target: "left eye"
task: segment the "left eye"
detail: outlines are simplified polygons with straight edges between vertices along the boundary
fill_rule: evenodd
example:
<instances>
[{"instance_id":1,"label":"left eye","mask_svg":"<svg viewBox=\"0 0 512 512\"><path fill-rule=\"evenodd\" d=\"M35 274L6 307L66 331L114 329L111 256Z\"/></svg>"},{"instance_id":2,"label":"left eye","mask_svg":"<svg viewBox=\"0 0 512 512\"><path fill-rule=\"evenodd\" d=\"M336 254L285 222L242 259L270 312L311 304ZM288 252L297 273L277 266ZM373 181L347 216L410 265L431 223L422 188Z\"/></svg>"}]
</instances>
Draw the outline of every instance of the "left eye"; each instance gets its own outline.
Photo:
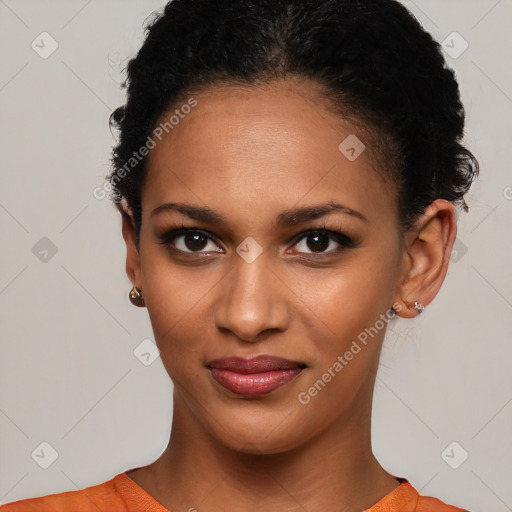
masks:
<instances>
[{"instance_id":1,"label":"left eye","mask_svg":"<svg viewBox=\"0 0 512 512\"><path fill-rule=\"evenodd\" d=\"M297 252L308 254L307 249L311 251L309 254L336 252L341 247L345 246L346 247L351 245L351 241L344 235L338 233L319 230L321 231L311 231L304 234L294 246L297 248Z\"/></svg>"}]
</instances>

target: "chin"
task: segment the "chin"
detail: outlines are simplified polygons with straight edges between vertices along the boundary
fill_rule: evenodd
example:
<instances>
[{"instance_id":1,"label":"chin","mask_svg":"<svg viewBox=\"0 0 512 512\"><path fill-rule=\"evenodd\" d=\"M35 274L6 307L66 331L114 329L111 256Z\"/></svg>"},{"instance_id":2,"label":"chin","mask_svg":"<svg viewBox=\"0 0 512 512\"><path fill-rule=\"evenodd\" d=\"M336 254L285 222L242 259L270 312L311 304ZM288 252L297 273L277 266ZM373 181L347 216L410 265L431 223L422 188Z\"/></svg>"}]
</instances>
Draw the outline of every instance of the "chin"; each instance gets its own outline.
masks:
<instances>
[{"instance_id":1,"label":"chin","mask_svg":"<svg viewBox=\"0 0 512 512\"><path fill-rule=\"evenodd\" d=\"M305 442L307 435L304 421L299 421L295 414L286 413L264 413L242 414L238 416L234 414L216 416L218 422L209 422L208 428L221 444L234 451L246 454L263 454L267 455L284 453L296 448Z\"/></svg>"},{"instance_id":2,"label":"chin","mask_svg":"<svg viewBox=\"0 0 512 512\"><path fill-rule=\"evenodd\" d=\"M274 436L266 434L260 436L254 435L250 432L233 433L231 436L224 433L220 440L225 447L241 454L254 455L274 455L289 452L301 444L298 440L291 439L289 435L280 435Z\"/></svg>"}]
</instances>

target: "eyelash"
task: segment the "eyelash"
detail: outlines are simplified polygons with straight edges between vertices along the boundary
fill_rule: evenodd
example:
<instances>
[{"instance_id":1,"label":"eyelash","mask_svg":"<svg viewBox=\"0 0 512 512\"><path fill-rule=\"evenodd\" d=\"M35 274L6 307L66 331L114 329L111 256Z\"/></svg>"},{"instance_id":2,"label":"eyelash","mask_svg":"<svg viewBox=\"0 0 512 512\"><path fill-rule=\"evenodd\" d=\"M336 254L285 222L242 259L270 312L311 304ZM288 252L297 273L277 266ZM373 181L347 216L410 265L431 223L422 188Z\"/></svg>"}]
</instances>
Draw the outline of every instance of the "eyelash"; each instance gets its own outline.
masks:
<instances>
[{"instance_id":1,"label":"eyelash","mask_svg":"<svg viewBox=\"0 0 512 512\"><path fill-rule=\"evenodd\" d=\"M357 247L359 244L350 237L344 233L327 229L325 225L320 228L314 228L300 233L287 243L293 242L293 246L297 245L301 241L309 236L316 235L325 235L340 245L336 248L327 252L309 253L298 252L301 257L312 258L320 258L334 255L339 253L344 250ZM171 229L158 236L160 244L168 247L170 251L184 255L202 255L213 251L184 251L173 246L172 243L176 238L183 235L196 233L200 234L217 245L219 245L215 238L205 231L197 228L186 227L182 225L182 227L175 229Z\"/></svg>"}]
</instances>

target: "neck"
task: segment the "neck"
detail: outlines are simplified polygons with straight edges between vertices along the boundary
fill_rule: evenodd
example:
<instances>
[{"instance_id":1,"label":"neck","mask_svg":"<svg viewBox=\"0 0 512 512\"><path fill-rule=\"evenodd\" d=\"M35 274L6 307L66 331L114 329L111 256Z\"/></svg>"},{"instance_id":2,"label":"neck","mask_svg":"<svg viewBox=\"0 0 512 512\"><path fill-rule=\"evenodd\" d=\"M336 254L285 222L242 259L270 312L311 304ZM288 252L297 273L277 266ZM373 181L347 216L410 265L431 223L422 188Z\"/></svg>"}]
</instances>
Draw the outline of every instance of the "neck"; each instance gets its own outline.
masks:
<instances>
[{"instance_id":1,"label":"neck","mask_svg":"<svg viewBox=\"0 0 512 512\"><path fill-rule=\"evenodd\" d=\"M399 485L399 481L381 467L371 451L371 397L364 406L354 404L355 411L349 411L334 424L296 449L278 454L248 454L235 451L220 443L205 431L176 392L175 394L173 425L169 445L159 459L145 469L145 474L133 479L149 492L158 501L172 511L196 509L201 512L214 512L220 510L254 512L258 510L297 512L316 510L343 512L359 512L370 507Z\"/></svg>"}]
</instances>

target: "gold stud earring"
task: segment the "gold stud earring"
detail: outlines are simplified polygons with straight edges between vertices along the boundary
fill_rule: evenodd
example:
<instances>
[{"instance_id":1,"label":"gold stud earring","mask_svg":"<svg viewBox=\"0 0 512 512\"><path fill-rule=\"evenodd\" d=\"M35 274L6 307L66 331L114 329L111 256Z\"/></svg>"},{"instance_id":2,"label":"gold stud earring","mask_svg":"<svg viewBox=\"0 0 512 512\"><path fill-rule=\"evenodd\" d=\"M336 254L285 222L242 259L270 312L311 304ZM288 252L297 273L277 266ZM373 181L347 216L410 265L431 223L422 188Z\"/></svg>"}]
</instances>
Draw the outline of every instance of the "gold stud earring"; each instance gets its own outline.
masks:
<instances>
[{"instance_id":1,"label":"gold stud earring","mask_svg":"<svg viewBox=\"0 0 512 512\"><path fill-rule=\"evenodd\" d=\"M145 302L142 294L142 290L141 290L134 286L130 291L129 294L129 298L131 302L134 306L141 307L145 307Z\"/></svg>"}]
</instances>

